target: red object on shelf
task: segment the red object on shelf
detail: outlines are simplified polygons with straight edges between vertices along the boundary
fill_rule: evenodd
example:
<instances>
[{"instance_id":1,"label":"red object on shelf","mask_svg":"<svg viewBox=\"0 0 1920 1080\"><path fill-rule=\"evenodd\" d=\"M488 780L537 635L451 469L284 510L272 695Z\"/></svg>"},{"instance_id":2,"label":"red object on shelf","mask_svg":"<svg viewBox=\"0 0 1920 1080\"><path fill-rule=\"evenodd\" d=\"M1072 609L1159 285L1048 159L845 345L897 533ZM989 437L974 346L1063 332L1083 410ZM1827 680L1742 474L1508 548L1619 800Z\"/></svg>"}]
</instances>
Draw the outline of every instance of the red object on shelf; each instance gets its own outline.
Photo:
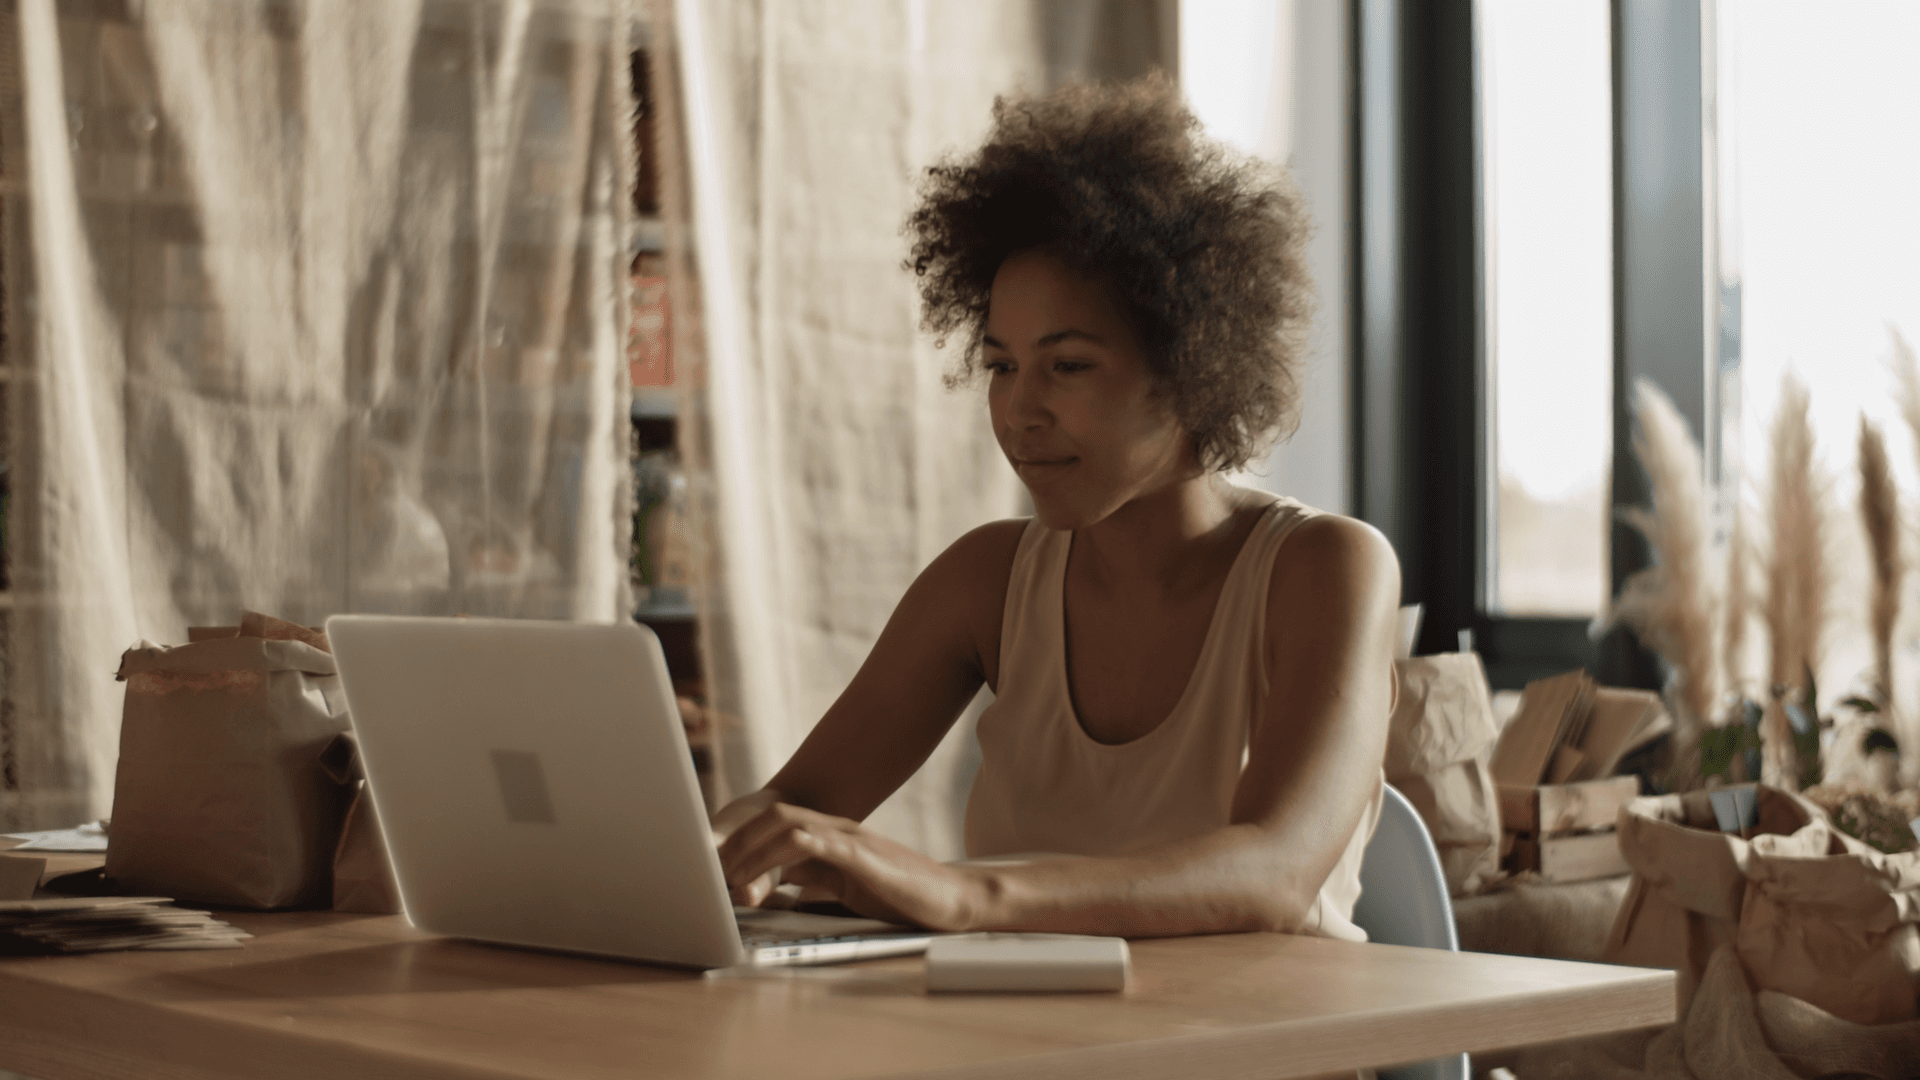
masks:
<instances>
[{"instance_id":1,"label":"red object on shelf","mask_svg":"<svg viewBox=\"0 0 1920 1080\"><path fill-rule=\"evenodd\" d=\"M632 385L637 386L671 386L675 380L670 338L671 318L667 278L636 274L632 280L632 304L628 342L628 354Z\"/></svg>"}]
</instances>

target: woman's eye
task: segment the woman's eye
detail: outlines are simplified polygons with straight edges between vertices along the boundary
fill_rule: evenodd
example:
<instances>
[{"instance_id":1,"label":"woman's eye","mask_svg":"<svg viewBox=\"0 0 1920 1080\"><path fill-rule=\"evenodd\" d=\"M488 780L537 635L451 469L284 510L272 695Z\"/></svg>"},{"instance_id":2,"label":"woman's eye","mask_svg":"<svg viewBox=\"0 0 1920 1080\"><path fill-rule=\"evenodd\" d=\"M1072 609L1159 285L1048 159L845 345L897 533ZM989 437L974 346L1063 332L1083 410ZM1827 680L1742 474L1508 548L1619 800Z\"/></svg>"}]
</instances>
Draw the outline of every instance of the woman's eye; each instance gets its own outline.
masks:
<instances>
[{"instance_id":1,"label":"woman's eye","mask_svg":"<svg viewBox=\"0 0 1920 1080\"><path fill-rule=\"evenodd\" d=\"M1011 361L1005 360L987 360L983 366L989 373L997 375L1010 373L1014 369Z\"/></svg>"},{"instance_id":2,"label":"woman's eye","mask_svg":"<svg viewBox=\"0 0 1920 1080\"><path fill-rule=\"evenodd\" d=\"M1074 373L1089 369L1093 364L1083 361L1063 360L1054 362L1054 370L1063 373Z\"/></svg>"}]
</instances>

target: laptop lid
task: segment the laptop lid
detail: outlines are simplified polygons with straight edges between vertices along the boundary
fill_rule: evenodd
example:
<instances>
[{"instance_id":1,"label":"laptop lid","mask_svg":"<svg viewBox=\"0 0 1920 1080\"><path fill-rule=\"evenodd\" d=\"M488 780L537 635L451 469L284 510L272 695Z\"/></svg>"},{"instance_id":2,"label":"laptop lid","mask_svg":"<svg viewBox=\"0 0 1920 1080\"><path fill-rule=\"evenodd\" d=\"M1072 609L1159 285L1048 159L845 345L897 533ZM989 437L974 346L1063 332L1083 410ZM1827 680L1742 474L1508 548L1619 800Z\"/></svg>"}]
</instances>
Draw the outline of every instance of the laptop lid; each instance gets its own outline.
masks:
<instances>
[{"instance_id":1,"label":"laptop lid","mask_svg":"<svg viewBox=\"0 0 1920 1080\"><path fill-rule=\"evenodd\" d=\"M326 621L370 789L391 856L403 907L414 925L431 932L507 944L577 951L697 967L740 963L742 948L661 648L650 630L635 624L584 624L472 618L425 618L349 615Z\"/></svg>"}]
</instances>

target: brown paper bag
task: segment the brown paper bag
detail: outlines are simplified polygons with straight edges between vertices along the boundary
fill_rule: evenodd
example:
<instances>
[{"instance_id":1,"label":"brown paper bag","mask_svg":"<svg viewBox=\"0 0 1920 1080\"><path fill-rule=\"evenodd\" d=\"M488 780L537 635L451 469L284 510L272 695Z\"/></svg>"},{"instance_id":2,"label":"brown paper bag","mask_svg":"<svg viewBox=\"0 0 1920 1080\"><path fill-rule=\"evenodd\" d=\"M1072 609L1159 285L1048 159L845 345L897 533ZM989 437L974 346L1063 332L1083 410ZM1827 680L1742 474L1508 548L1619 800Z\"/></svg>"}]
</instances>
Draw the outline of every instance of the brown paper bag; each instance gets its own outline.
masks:
<instances>
[{"instance_id":1,"label":"brown paper bag","mask_svg":"<svg viewBox=\"0 0 1920 1080\"><path fill-rule=\"evenodd\" d=\"M1735 946L1758 989L1777 990L1855 1023L1874 1025L1920 1018L1920 890L1920 853L1884 854L1838 831L1825 821L1817 821L1788 836L1755 836L1745 868L1747 884Z\"/></svg>"},{"instance_id":2,"label":"brown paper bag","mask_svg":"<svg viewBox=\"0 0 1920 1080\"><path fill-rule=\"evenodd\" d=\"M263 909L326 904L331 868L349 792L326 775L317 758L348 722L332 656L282 629L289 625L255 618L254 627L289 639L256 636L214 637L172 648L144 644L124 654L119 677L128 683L106 871L127 891L199 902Z\"/></svg>"},{"instance_id":3,"label":"brown paper bag","mask_svg":"<svg viewBox=\"0 0 1920 1080\"><path fill-rule=\"evenodd\" d=\"M1758 816L1751 840L1719 831L1707 792L1639 800L1621 811L1618 828L1621 851L1635 874L1608 940L1606 962L1673 969L1679 973L1681 1009L1686 1009L1716 948L1732 945L1755 988L1788 994L1853 1023L1880 1024L1920 1016L1920 853L1883 855L1833 829L1816 807L1782 791L1759 785L1756 791Z\"/></svg>"},{"instance_id":4,"label":"brown paper bag","mask_svg":"<svg viewBox=\"0 0 1920 1080\"><path fill-rule=\"evenodd\" d=\"M1400 694L1391 720L1385 763L1386 779L1412 801L1432 835L1450 890L1457 896L1477 892L1499 877L1500 822L1497 795L1488 766L1499 732L1493 714L1487 680L1479 657L1473 653L1453 653L1395 660Z\"/></svg>"},{"instance_id":5,"label":"brown paper bag","mask_svg":"<svg viewBox=\"0 0 1920 1080\"><path fill-rule=\"evenodd\" d=\"M333 907L336 911L372 914L396 914L402 911L396 883L376 810L362 775L356 743L351 732L339 735L323 755L323 766L336 781L351 787L354 793L333 858Z\"/></svg>"},{"instance_id":6,"label":"brown paper bag","mask_svg":"<svg viewBox=\"0 0 1920 1080\"><path fill-rule=\"evenodd\" d=\"M311 628L254 612L244 612L240 626L191 626L187 628L189 643L244 637L272 640L291 640L303 642L329 654L332 650L323 629Z\"/></svg>"}]
</instances>

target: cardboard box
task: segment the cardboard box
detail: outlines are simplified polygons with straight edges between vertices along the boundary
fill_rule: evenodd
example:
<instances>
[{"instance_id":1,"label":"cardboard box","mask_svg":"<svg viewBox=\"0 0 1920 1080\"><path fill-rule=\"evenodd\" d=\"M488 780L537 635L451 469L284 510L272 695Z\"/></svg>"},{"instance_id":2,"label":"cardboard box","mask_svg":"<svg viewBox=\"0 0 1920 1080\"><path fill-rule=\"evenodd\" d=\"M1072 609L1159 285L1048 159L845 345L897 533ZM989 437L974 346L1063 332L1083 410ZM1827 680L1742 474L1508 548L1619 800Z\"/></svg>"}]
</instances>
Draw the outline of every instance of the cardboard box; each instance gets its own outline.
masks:
<instances>
[{"instance_id":1,"label":"cardboard box","mask_svg":"<svg viewBox=\"0 0 1920 1080\"><path fill-rule=\"evenodd\" d=\"M1567 834L1542 838L1515 835L1507 867L1514 872L1533 871L1548 883L1569 883L1623 875L1631 872L1619 847L1617 834L1613 829L1599 832Z\"/></svg>"},{"instance_id":2,"label":"cardboard box","mask_svg":"<svg viewBox=\"0 0 1920 1080\"><path fill-rule=\"evenodd\" d=\"M1578 783L1525 786L1502 785L1497 789L1503 831L1524 834L1551 834L1614 828L1620 809L1640 794L1638 777L1627 775Z\"/></svg>"},{"instance_id":3,"label":"cardboard box","mask_svg":"<svg viewBox=\"0 0 1920 1080\"><path fill-rule=\"evenodd\" d=\"M1615 828L1620 810L1639 795L1639 780L1632 775L1575 783L1500 787L1498 792L1503 829L1503 867L1513 873L1532 871L1549 883L1568 883L1626 874L1630 870L1620 852Z\"/></svg>"}]
</instances>

